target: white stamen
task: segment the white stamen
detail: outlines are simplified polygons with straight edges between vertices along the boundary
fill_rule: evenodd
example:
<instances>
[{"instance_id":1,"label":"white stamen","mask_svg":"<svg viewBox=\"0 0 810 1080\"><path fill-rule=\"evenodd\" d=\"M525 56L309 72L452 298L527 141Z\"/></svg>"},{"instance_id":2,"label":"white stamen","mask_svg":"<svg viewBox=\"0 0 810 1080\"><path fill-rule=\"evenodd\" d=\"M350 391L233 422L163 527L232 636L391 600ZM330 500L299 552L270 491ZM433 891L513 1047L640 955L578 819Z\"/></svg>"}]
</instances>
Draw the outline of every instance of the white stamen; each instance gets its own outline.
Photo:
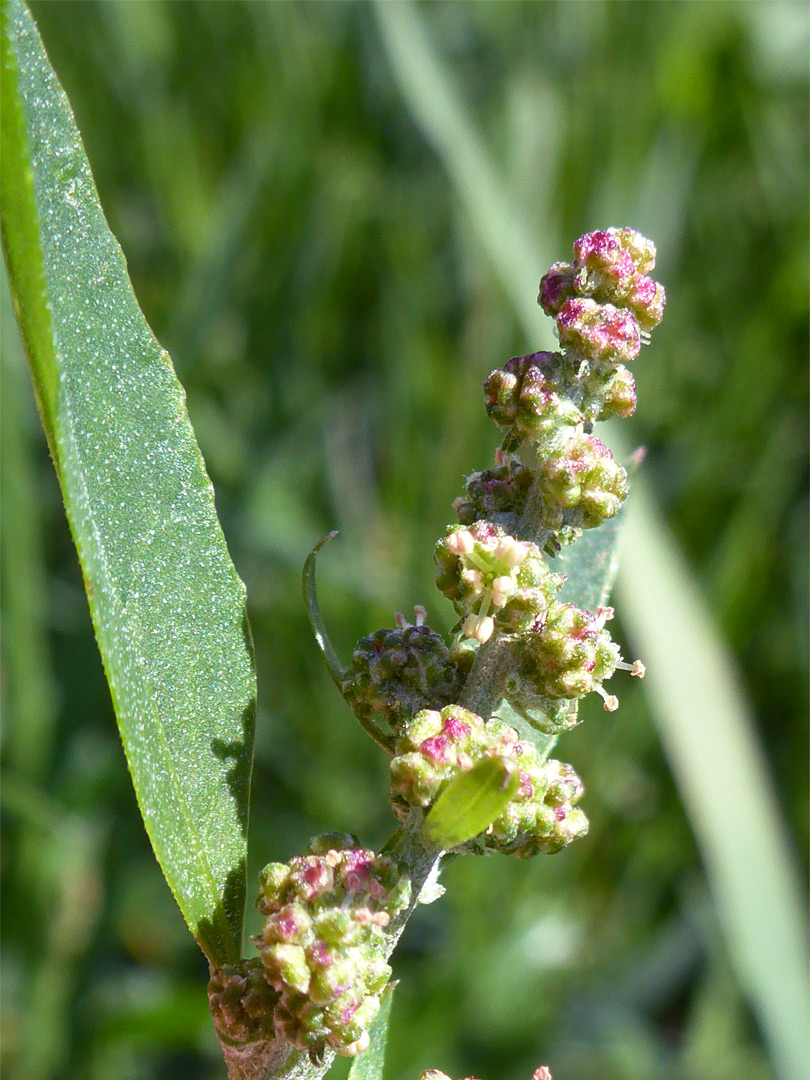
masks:
<instances>
[{"instance_id":1,"label":"white stamen","mask_svg":"<svg viewBox=\"0 0 810 1080\"><path fill-rule=\"evenodd\" d=\"M631 664L624 661L619 661L616 665L616 670L621 670L628 671L632 677L643 678L646 672L645 666L640 660L636 660Z\"/></svg>"},{"instance_id":2,"label":"white stamen","mask_svg":"<svg viewBox=\"0 0 810 1080\"><path fill-rule=\"evenodd\" d=\"M525 544L518 541L513 541L512 547L507 556L507 561L510 567L514 568L522 564L528 556L528 548Z\"/></svg>"},{"instance_id":3,"label":"white stamen","mask_svg":"<svg viewBox=\"0 0 810 1080\"><path fill-rule=\"evenodd\" d=\"M415 623L416 626L420 626L424 625L427 616L426 609L423 605L414 605Z\"/></svg>"},{"instance_id":4,"label":"white stamen","mask_svg":"<svg viewBox=\"0 0 810 1080\"><path fill-rule=\"evenodd\" d=\"M600 630L604 627L605 623L614 618L614 608L607 606L601 606L596 608L594 621L597 629Z\"/></svg>"},{"instance_id":5,"label":"white stamen","mask_svg":"<svg viewBox=\"0 0 810 1080\"><path fill-rule=\"evenodd\" d=\"M514 594L518 588L514 578L508 575L504 575L495 579L491 584L492 602L494 606L501 608L505 605L510 595Z\"/></svg>"},{"instance_id":6,"label":"white stamen","mask_svg":"<svg viewBox=\"0 0 810 1080\"><path fill-rule=\"evenodd\" d=\"M474 541L471 533L465 529L461 529L451 534L446 538L445 543L446 547L452 554L459 555L469 554L474 549Z\"/></svg>"},{"instance_id":7,"label":"white stamen","mask_svg":"<svg viewBox=\"0 0 810 1080\"><path fill-rule=\"evenodd\" d=\"M370 1034L366 1029L356 1041L340 1049L339 1052L342 1056L350 1057L354 1057L365 1051L370 1046Z\"/></svg>"},{"instance_id":8,"label":"white stamen","mask_svg":"<svg viewBox=\"0 0 810 1080\"><path fill-rule=\"evenodd\" d=\"M617 710L619 706L619 699L614 695L608 695L601 685L597 685L595 688L603 700L605 711L613 712Z\"/></svg>"},{"instance_id":9,"label":"white stamen","mask_svg":"<svg viewBox=\"0 0 810 1080\"><path fill-rule=\"evenodd\" d=\"M490 639L494 631L494 620L489 616L477 616L473 614L467 617L462 626L463 633L468 637L472 638L483 644Z\"/></svg>"},{"instance_id":10,"label":"white stamen","mask_svg":"<svg viewBox=\"0 0 810 1080\"><path fill-rule=\"evenodd\" d=\"M483 581L483 574L480 570L474 569L466 569L460 574L461 580L472 587L477 587L481 585Z\"/></svg>"},{"instance_id":11,"label":"white stamen","mask_svg":"<svg viewBox=\"0 0 810 1080\"><path fill-rule=\"evenodd\" d=\"M495 558L508 560L510 553L517 542L512 536L505 536L498 539L492 553Z\"/></svg>"}]
</instances>

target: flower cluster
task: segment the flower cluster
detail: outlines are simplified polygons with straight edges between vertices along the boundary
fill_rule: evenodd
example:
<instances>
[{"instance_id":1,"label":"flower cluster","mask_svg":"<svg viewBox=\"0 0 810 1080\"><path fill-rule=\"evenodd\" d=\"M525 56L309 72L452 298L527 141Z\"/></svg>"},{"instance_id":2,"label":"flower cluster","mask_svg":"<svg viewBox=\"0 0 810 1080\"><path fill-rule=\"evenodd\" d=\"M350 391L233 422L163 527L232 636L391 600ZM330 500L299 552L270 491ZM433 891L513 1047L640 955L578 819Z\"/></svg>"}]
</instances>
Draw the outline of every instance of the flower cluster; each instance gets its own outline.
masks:
<instances>
[{"instance_id":1,"label":"flower cluster","mask_svg":"<svg viewBox=\"0 0 810 1080\"><path fill-rule=\"evenodd\" d=\"M560 396L560 369L564 364L564 358L556 353L541 352L512 358L503 367L492 372L484 384L485 404L488 415L500 427L508 430L503 450L515 449L526 440L531 440L541 444L552 443L560 438L561 428L580 424L583 418L575 405Z\"/></svg>"},{"instance_id":2,"label":"flower cluster","mask_svg":"<svg viewBox=\"0 0 810 1080\"><path fill-rule=\"evenodd\" d=\"M596 527L617 514L628 493L627 476L625 469L615 461L609 449L592 435L579 432L545 458L539 478L539 488L543 495L541 511L543 522L557 532L563 526L576 530Z\"/></svg>"},{"instance_id":3,"label":"flower cluster","mask_svg":"<svg viewBox=\"0 0 810 1080\"><path fill-rule=\"evenodd\" d=\"M418 608L416 625L409 625L401 618L402 625L394 629L381 629L360 640L354 650L350 667L344 674L341 689L346 700L359 716L379 715L394 731L402 720L431 704L443 705L452 702L458 695L464 671L465 655L458 650L450 651L439 634L423 624L424 610Z\"/></svg>"},{"instance_id":4,"label":"flower cluster","mask_svg":"<svg viewBox=\"0 0 810 1080\"><path fill-rule=\"evenodd\" d=\"M297 1047L317 1054L327 1047L351 1057L368 1046L368 1027L379 1009L380 996L392 972L385 960L385 930L392 918L406 907L410 896L410 882L393 860L361 848L352 835L327 834L311 842L308 855L295 857L287 864L271 863L262 870L257 908L266 917L261 933L253 939L258 949L265 980L279 996L272 1013L275 1032Z\"/></svg>"},{"instance_id":5,"label":"flower cluster","mask_svg":"<svg viewBox=\"0 0 810 1080\"><path fill-rule=\"evenodd\" d=\"M396 815L403 821L412 808L428 809L453 779L487 757L497 757L514 765L518 771L519 780L516 792L503 811L481 836L472 841L467 850L487 852L494 851L523 857L557 852L588 830L587 818L576 806L583 792L582 782L570 766L553 760L544 761L530 741L521 742L515 729L498 720L485 721L474 713L454 705L439 711L423 710L405 727L396 744L396 754L391 763L391 803Z\"/></svg>"},{"instance_id":6,"label":"flower cluster","mask_svg":"<svg viewBox=\"0 0 810 1080\"><path fill-rule=\"evenodd\" d=\"M357 642L349 668L341 672L329 648L324 648L333 676L366 730L390 753L390 802L405 831L391 850L410 853L412 842L426 856L418 830L438 798L464 774L477 771L458 787L473 789L480 775L498 771L479 763L498 758L510 782L489 805L500 812L486 827L474 812L451 837L476 835L453 850L482 854L497 852L523 858L558 851L588 831L588 820L578 805L584 788L572 766L546 757L553 739L538 747L531 727L553 738L577 723L579 699L595 691L610 712L619 704L602 686L619 668L641 677L643 665L624 663L605 626L613 611L603 606L592 613L558 598L565 577L551 571L546 557L617 514L628 492L626 471L592 432L595 421L632 415L636 402L635 384L626 364L634 361L663 314L664 289L648 276L655 263L655 246L630 228L587 233L574 244L572 263L555 263L540 283L539 304L555 321L561 349L515 357L491 373L484 386L487 414L505 432L492 468L468 476L465 493L453 505L459 519L435 545L436 583L459 615L451 645L424 623L424 609L418 606L414 626L398 614L395 628L378 630ZM260 956L215 970L209 988L211 1011L227 1057L255 1044L287 1052L280 1039L318 1060L329 1050L352 1057L369 1046L368 1030L390 976L391 923L410 903L411 880L393 857L364 850L351 835L326 834L312 842L306 855L266 866L261 875L257 906L264 917L262 932L253 939ZM438 1070L428 1070L419 1080L450 1080ZM545 1066L536 1070L532 1080L552 1080ZM497 717L499 711L521 725L521 732ZM420 884L419 897L429 893L430 876Z\"/></svg>"},{"instance_id":7,"label":"flower cluster","mask_svg":"<svg viewBox=\"0 0 810 1080\"><path fill-rule=\"evenodd\" d=\"M420 1075L419 1080L450 1080L452 1079L440 1070L431 1069L425 1071ZM541 1066L533 1073L532 1080L552 1080L551 1071L545 1066ZM473 1077L467 1077L466 1080L477 1080Z\"/></svg>"},{"instance_id":8,"label":"flower cluster","mask_svg":"<svg viewBox=\"0 0 810 1080\"><path fill-rule=\"evenodd\" d=\"M498 525L482 519L469 527L451 526L444 537L437 542L435 553L437 586L453 603L461 618L460 628L463 635L483 643L491 637L495 629L508 633L526 631L548 607L563 579L550 572L539 548L532 542L522 542L509 535Z\"/></svg>"},{"instance_id":9,"label":"flower cluster","mask_svg":"<svg viewBox=\"0 0 810 1080\"><path fill-rule=\"evenodd\" d=\"M467 479L466 498L460 497L452 504L460 523L468 526L483 518L500 526L508 533L514 531L524 510L527 498L534 479L532 471L516 460L510 460L491 469L473 473Z\"/></svg>"}]
</instances>

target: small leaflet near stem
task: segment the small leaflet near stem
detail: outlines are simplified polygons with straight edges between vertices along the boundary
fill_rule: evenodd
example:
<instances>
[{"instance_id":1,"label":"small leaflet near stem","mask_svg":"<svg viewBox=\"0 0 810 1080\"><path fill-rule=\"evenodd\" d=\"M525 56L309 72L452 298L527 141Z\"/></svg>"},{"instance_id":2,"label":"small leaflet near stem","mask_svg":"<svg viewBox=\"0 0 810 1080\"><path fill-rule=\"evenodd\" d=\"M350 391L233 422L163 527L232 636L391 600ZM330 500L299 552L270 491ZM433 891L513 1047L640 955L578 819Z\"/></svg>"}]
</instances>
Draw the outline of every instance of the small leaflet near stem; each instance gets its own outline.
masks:
<instances>
[{"instance_id":1,"label":"small leaflet near stem","mask_svg":"<svg viewBox=\"0 0 810 1080\"><path fill-rule=\"evenodd\" d=\"M345 673L338 656L328 636L318 601L315 574L317 556L324 546L337 535L337 530L332 530L310 552L304 564L302 576L303 595L309 621L314 635L332 679L344 698L343 685ZM371 720L354 712L358 720L365 732L383 749L388 753L392 753L392 743Z\"/></svg>"}]
</instances>

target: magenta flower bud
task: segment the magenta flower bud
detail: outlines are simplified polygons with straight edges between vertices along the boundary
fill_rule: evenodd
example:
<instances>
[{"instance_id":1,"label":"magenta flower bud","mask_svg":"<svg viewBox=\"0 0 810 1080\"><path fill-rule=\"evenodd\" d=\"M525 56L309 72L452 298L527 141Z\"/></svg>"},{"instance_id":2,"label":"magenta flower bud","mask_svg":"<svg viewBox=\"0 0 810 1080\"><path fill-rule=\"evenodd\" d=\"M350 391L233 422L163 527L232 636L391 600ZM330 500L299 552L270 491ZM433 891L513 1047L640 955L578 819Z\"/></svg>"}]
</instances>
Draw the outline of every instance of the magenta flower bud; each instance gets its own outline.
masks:
<instances>
[{"instance_id":1,"label":"magenta flower bud","mask_svg":"<svg viewBox=\"0 0 810 1080\"><path fill-rule=\"evenodd\" d=\"M557 327L561 344L594 361L610 361L630 362L638 355L641 345L639 327L631 313L610 304L600 304L590 299L572 299L564 304L557 317Z\"/></svg>"},{"instance_id":2,"label":"magenta flower bud","mask_svg":"<svg viewBox=\"0 0 810 1080\"><path fill-rule=\"evenodd\" d=\"M656 248L654 243L644 237L634 229L627 227L609 230L633 261L636 271L640 274L646 274L655 267Z\"/></svg>"},{"instance_id":3,"label":"magenta flower bud","mask_svg":"<svg viewBox=\"0 0 810 1080\"><path fill-rule=\"evenodd\" d=\"M455 710L444 720L443 729L447 739L457 744L464 744L470 738L472 733L470 725L462 719L459 713Z\"/></svg>"},{"instance_id":4,"label":"magenta flower bud","mask_svg":"<svg viewBox=\"0 0 810 1080\"><path fill-rule=\"evenodd\" d=\"M625 296L637 271L632 258L614 234L609 231L598 231L586 234L578 239L574 245L575 288L579 296L600 293L599 298L615 302Z\"/></svg>"},{"instance_id":5,"label":"magenta flower bud","mask_svg":"<svg viewBox=\"0 0 810 1080\"><path fill-rule=\"evenodd\" d=\"M424 741L421 745L420 749L422 754L431 764L436 765L443 764L449 760L451 752L451 741L443 735L439 735Z\"/></svg>"},{"instance_id":6,"label":"magenta flower bud","mask_svg":"<svg viewBox=\"0 0 810 1080\"><path fill-rule=\"evenodd\" d=\"M304 943L312 936L312 919L304 907L296 903L291 903L285 905L275 913L274 918L265 924L265 940L268 944L273 943Z\"/></svg>"},{"instance_id":7,"label":"magenta flower bud","mask_svg":"<svg viewBox=\"0 0 810 1080\"><path fill-rule=\"evenodd\" d=\"M636 276L624 301L625 306L630 309L635 317L642 332L647 333L651 332L662 320L666 301L665 289L661 284L646 276Z\"/></svg>"},{"instance_id":8,"label":"magenta flower bud","mask_svg":"<svg viewBox=\"0 0 810 1080\"><path fill-rule=\"evenodd\" d=\"M353 1054L365 1037L364 1019L374 1015L379 1007L379 996L391 973L384 961L385 927L409 902L410 882L392 859L361 848L351 834L328 834L311 842L311 854L292 858L287 875L280 872L278 864L271 864L262 875L261 909L266 916L262 931L253 941L259 950L264 980L277 992L272 1021L275 1032L299 1048L319 1052L328 1046L340 1053Z\"/></svg>"},{"instance_id":9,"label":"magenta flower bud","mask_svg":"<svg viewBox=\"0 0 810 1080\"><path fill-rule=\"evenodd\" d=\"M566 301L577 295L574 284L574 267L565 262L556 262L541 279L538 298L538 303L547 315L555 317L562 306Z\"/></svg>"},{"instance_id":10,"label":"magenta flower bud","mask_svg":"<svg viewBox=\"0 0 810 1080\"><path fill-rule=\"evenodd\" d=\"M331 866L320 857L313 856L309 857L295 857L290 864L292 868L291 878L303 898L309 900L315 899L318 895L331 890L333 883L333 871Z\"/></svg>"},{"instance_id":11,"label":"magenta flower bud","mask_svg":"<svg viewBox=\"0 0 810 1080\"><path fill-rule=\"evenodd\" d=\"M554 439L564 427L578 424L582 418L572 402L563 399L557 391L562 388L558 375L565 361L559 354L540 352L526 356L511 358L503 368L494 370L484 384L486 412L499 427L508 429L506 448L515 448L526 439L544 443Z\"/></svg>"}]
</instances>

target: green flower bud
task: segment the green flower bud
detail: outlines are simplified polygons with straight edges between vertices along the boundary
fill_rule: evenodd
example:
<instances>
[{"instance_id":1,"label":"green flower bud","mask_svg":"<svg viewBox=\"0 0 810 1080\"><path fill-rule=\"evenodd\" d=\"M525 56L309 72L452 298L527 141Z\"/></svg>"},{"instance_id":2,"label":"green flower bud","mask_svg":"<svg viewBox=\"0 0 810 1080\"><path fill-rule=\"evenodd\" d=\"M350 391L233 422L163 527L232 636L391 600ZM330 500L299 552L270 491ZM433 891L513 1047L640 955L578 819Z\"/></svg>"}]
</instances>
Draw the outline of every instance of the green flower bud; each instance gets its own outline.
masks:
<instances>
[{"instance_id":1,"label":"green flower bud","mask_svg":"<svg viewBox=\"0 0 810 1080\"><path fill-rule=\"evenodd\" d=\"M217 1033L221 1041L229 1046L272 1040L275 1036L273 1016L279 997L264 976L264 969L259 957L214 969L208 988L209 1006Z\"/></svg>"},{"instance_id":2,"label":"green flower bud","mask_svg":"<svg viewBox=\"0 0 810 1080\"><path fill-rule=\"evenodd\" d=\"M524 507L526 498L533 482L533 472L518 461L510 461L495 468L474 473L467 479L466 498L457 499L453 504L461 524L470 526L479 520L486 520L502 526L507 530L515 527Z\"/></svg>"},{"instance_id":3,"label":"green flower bud","mask_svg":"<svg viewBox=\"0 0 810 1080\"><path fill-rule=\"evenodd\" d=\"M560 397L561 381L558 373L565 360L558 354L541 352L511 359L503 367L492 372L485 383L485 401L487 413L496 424L508 432L503 449L513 450L527 439L544 444L554 441L565 428L580 423L581 417L574 405Z\"/></svg>"},{"instance_id":4,"label":"green flower bud","mask_svg":"<svg viewBox=\"0 0 810 1080\"><path fill-rule=\"evenodd\" d=\"M262 952L262 961L264 965L266 978L277 989L284 987L305 994L309 988L310 974L305 951L301 946L289 944L272 944L265 946Z\"/></svg>"},{"instance_id":5,"label":"green flower bud","mask_svg":"<svg viewBox=\"0 0 810 1080\"><path fill-rule=\"evenodd\" d=\"M629 417L635 410L637 401L635 382L630 372L624 365L593 364L582 381L582 416L590 423L608 419L613 416L624 418Z\"/></svg>"},{"instance_id":6,"label":"green flower bud","mask_svg":"<svg viewBox=\"0 0 810 1080\"><path fill-rule=\"evenodd\" d=\"M640 274L646 274L655 267L656 248L654 243L644 237L634 229L627 227L608 230L618 241L622 247L630 256L633 261L636 271Z\"/></svg>"},{"instance_id":7,"label":"green flower bud","mask_svg":"<svg viewBox=\"0 0 810 1080\"><path fill-rule=\"evenodd\" d=\"M342 692L353 709L364 716L379 715L393 728L422 708L447 704L457 697L463 680L454 656L437 633L424 624L376 631L358 642L342 684Z\"/></svg>"},{"instance_id":8,"label":"green flower bud","mask_svg":"<svg viewBox=\"0 0 810 1080\"><path fill-rule=\"evenodd\" d=\"M565 525L575 528L595 528L607 519L616 515L628 493L627 476L625 469L615 461L609 449L592 435L577 433L563 446L544 458L541 465L541 486L544 498L544 510L548 526L555 529Z\"/></svg>"},{"instance_id":9,"label":"green flower bud","mask_svg":"<svg viewBox=\"0 0 810 1080\"><path fill-rule=\"evenodd\" d=\"M353 957L344 956L335 960L330 956L330 962L325 965L322 961L322 955L318 954L312 959L312 967L313 971L309 987L308 998L317 1005L327 1006L346 991L347 987L352 987L357 979L357 973L353 966Z\"/></svg>"},{"instance_id":10,"label":"green flower bud","mask_svg":"<svg viewBox=\"0 0 810 1080\"><path fill-rule=\"evenodd\" d=\"M506 695L508 700L521 709L545 708L549 699L577 699L592 691L599 692L610 712L619 704L616 699L605 694L601 686L620 665L638 675L644 673L639 665L630 666L622 663L619 650L604 627L605 620L613 615L611 609L600 609L595 616L573 605L556 602L550 608L543 622L519 642L520 662L514 676L507 681Z\"/></svg>"},{"instance_id":11,"label":"green flower bud","mask_svg":"<svg viewBox=\"0 0 810 1080\"><path fill-rule=\"evenodd\" d=\"M260 873L260 894L256 904L262 914L267 914L266 905L273 904L282 893L288 882L290 871L286 864L274 863L268 863Z\"/></svg>"},{"instance_id":12,"label":"green flower bud","mask_svg":"<svg viewBox=\"0 0 810 1080\"><path fill-rule=\"evenodd\" d=\"M481 520L470 527L458 526L450 527L445 537L438 541L435 551L437 587L452 601L461 618L460 628L464 636L483 642L487 641L496 628L505 634L526 631L554 598L562 579L549 571L538 547L529 541L517 541L500 527Z\"/></svg>"},{"instance_id":13,"label":"green flower bud","mask_svg":"<svg viewBox=\"0 0 810 1080\"><path fill-rule=\"evenodd\" d=\"M520 741L517 731L497 719L488 721L456 705L447 707L440 713L419 714L402 730L390 768L391 784L390 795L395 814L402 819L413 807L427 812L447 785L460 773L468 771L486 757L498 757L513 764L518 771L519 783L516 792L501 814L486 831L460 849L480 853L496 851L521 857L558 850L587 829L587 822L579 810L568 822L570 808L582 795L582 786L572 769L558 762L544 762L532 743Z\"/></svg>"}]
</instances>

